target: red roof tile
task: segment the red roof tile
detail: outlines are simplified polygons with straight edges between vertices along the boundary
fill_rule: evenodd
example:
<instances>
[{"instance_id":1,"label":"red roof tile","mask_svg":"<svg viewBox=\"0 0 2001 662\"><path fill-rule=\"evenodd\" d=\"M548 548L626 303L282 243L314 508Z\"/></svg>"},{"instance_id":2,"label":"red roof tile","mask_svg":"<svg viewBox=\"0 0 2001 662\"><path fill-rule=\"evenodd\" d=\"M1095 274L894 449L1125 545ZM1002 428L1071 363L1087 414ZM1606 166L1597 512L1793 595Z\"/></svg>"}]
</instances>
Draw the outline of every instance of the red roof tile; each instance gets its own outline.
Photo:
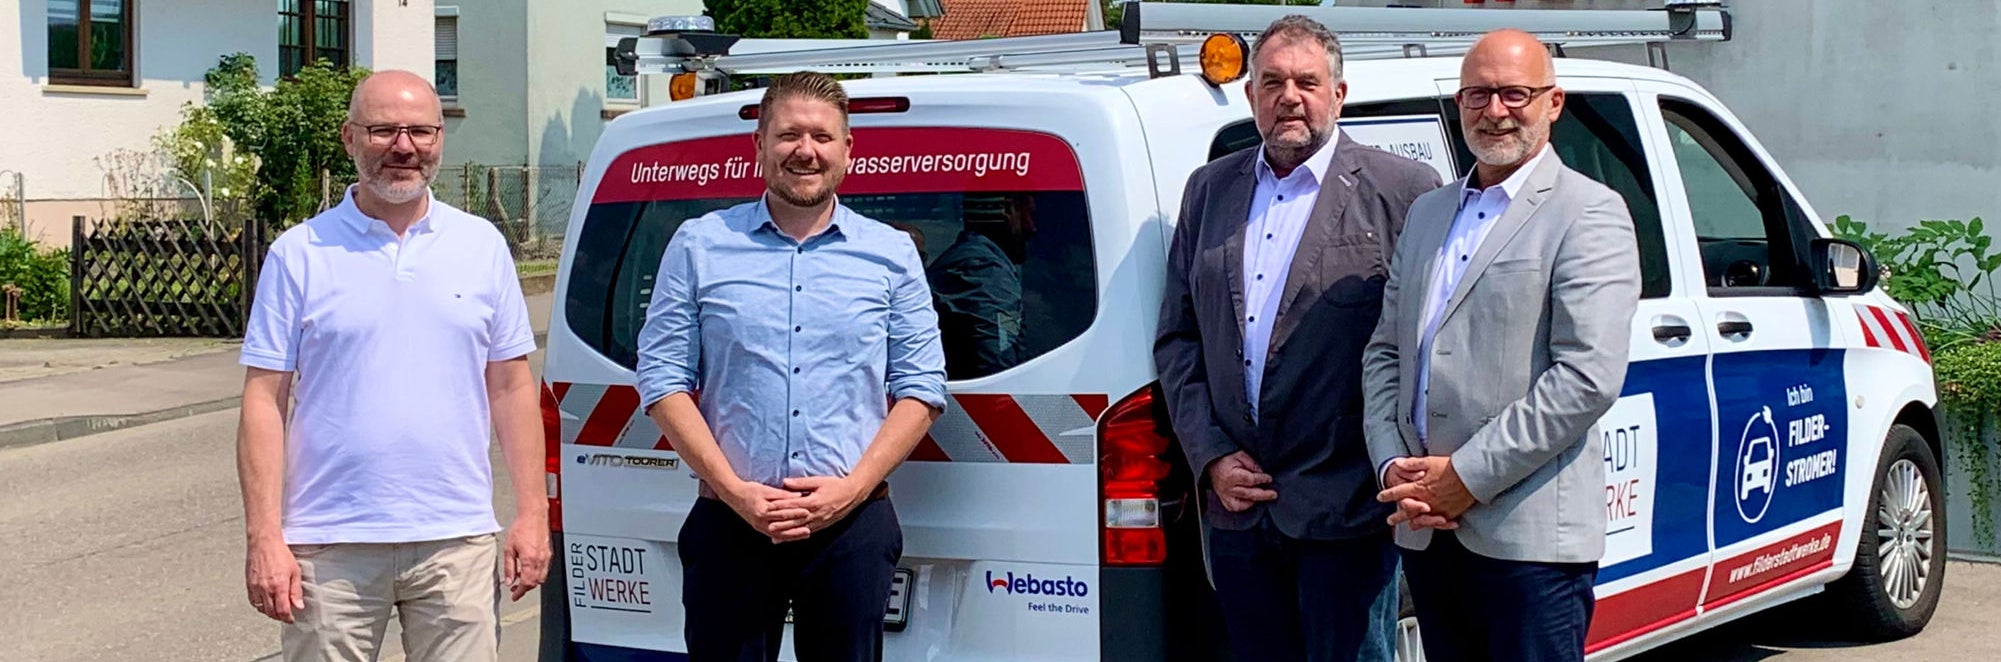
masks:
<instances>
[{"instance_id":1,"label":"red roof tile","mask_svg":"<svg viewBox=\"0 0 2001 662\"><path fill-rule=\"evenodd\" d=\"M934 39L970 39L1079 32L1084 29L1090 0L943 0L944 14L930 23Z\"/></svg>"}]
</instances>

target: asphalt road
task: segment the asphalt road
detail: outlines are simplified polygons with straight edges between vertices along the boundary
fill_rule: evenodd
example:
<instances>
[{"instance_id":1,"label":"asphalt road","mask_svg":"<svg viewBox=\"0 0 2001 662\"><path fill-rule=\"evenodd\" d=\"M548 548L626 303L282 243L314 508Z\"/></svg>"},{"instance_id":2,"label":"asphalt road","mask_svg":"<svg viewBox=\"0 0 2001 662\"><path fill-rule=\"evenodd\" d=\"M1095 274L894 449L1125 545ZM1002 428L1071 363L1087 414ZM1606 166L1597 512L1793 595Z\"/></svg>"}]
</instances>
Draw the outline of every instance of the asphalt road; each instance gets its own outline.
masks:
<instances>
[{"instance_id":1,"label":"asphalt road","mask_svg":"<svg viewBox=\"0 0 2001 662\"><path fill-rule=\"evenodd\" d=\"M0 451L0 577L1 661L198 660L246 662L276 659L278 628L245 604L242 582L242 522L234 471L235 409L190 418L42 445ZM1823 639L1811 613L1797 609L1750 619L1642 657L1648 662L1704 660L1803 662L1829 660L2001 660L2001 566L1954 563L1948 569L1944 604L1928 631L1910 640L1862 647ZM504 660L534 660L539 600L534 594L504 608ZM382 660L402 662L393 631ZM503 477L497 504L511 504Z\"/></svg>"}]
</instances>

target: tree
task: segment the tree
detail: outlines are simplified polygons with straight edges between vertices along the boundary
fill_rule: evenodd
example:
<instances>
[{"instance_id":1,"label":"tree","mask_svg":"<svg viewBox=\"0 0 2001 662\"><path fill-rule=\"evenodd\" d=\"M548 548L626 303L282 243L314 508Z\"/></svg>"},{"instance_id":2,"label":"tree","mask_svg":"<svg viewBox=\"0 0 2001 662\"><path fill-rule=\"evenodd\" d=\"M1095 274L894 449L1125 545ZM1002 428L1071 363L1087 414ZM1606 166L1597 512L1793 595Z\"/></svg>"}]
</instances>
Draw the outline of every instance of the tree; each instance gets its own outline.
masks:
<instances>
[{"instance_id":1,"label":"tree","mask_svg":"<svg viewBox=\"0 0 2001 662\"><path fill-rule=\"evenodd\" d=\"M705 0L706 14L714 19L719 32L753 38L865 38L869 36L866 21L866 11L870 0Z\"/></svg>"},{"instance_id":2,"label":"tree","mask_svg":"<svg viewBox=\"0 0 2001 662\"><path fill-rule=\"evenodd\" d=\"M204 112L218 122L233 145L255 157L257 171L249 191L258 216L276 230L309 218L321 208L321 174L326 173L335 188L355 180L354 166L339 138L353 90L369 71L359 67L336 68L326 61L316 62L267 90L258 85L256 60L246 53L225 56L204 76L208 89L207 108L191 107L183 113L189 121L200 121Z\"/></svg>"},{"instance_id":3,"label":"tree","mask_svg":"<svg viewBox=\"0 0 2001 662\"><path fill-rule=\"evenodd\" d=\"M1324 4L1318 0L1166 0L1164 1L1215 4L1255 4L1301 6L1316 6ZM1105 20L1108 27L1116 28L1122 20L1124 5L1127 0L1101 0L1103 4Z\"/></svg>"}]
</instances>

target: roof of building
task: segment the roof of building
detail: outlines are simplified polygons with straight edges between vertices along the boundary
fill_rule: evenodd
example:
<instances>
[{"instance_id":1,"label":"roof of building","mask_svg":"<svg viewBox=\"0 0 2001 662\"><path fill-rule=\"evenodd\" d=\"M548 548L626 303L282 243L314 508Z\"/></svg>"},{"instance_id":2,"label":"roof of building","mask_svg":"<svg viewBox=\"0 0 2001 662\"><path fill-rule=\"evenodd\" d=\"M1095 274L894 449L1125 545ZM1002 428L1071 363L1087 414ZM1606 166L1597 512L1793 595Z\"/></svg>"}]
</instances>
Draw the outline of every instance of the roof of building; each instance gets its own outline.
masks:
<instances>
[{"instance_id":1,"label":"roof of building","mask_svg":"<svg viewBox=\"0 0 2001 662\"><path fill-rule=\"evenodd\" d=\"M871 29L891 30L910 32L918 30L920 26L909 18L893 10L871 2L867 4L865 20L867 27Z\"/></svg>"},{"instance_id":2,"label":"roof of building","mask_svg":"<svg viewBox=\"0 0 2001 662\"><path fill-rule=\"evenodd\" d=\"M930 22L934 39L974 39L990 37L1008 37L1078 32L1084 30L1091 0L943 0L944 15Z\"/></svg>"}]
</instances>

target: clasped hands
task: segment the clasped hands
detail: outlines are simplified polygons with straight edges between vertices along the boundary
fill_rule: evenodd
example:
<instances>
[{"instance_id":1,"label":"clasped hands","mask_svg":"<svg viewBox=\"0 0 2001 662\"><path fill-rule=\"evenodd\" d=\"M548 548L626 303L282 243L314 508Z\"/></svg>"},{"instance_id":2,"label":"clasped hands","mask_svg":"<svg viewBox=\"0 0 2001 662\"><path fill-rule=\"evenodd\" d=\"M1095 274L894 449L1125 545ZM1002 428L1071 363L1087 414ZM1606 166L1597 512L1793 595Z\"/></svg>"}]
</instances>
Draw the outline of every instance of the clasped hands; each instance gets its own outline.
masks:
<instances>
[{"instance_id":1,"label":"clasped hands","mask_svg":"<svg viewBox=\"0 0 2001 662\"><path fill-rule=\"evenodd\" d=\"M852 479L835 477L803 477L784 479L782 489L751 481L735 480L726 486L718 486L718 496L749 524L777 544L805 539L813 533L843 519L866 499L871 489L856 484Z\"/></svg>"},{"instance_id":2,"label":"clasped hands","mask_svg":"<svg viewBox=\"0 0 2001 662\"><path fill-rule=\"evenodd\" d=\"M1458 528L1457 518L1477 502L1452 466L1450 457L1428 456L1398 458L1391 461L1384 471L1384 484L1388 487L1377 494L1379 502L1395 503L1397 508L1388 521L1392 526L1407 523L1415 530L1431 528L1450 530Z\"/></svg>"}]
</instances>

